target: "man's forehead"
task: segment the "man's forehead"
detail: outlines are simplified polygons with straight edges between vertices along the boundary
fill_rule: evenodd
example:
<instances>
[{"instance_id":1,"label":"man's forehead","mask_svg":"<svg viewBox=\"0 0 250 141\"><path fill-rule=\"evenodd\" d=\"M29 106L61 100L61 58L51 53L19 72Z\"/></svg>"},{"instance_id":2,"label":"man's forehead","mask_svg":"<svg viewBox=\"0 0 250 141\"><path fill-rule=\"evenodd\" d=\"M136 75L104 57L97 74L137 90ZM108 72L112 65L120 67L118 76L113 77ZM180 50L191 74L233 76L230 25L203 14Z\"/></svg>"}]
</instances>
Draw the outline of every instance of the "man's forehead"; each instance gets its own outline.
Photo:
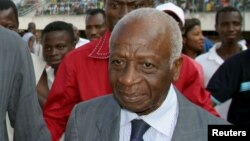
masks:
<instances>
[{"instance_id":1,"label":"man's forehead","mask_svg":"<svg viewBox=\"0 0 250 141\"><path fill-rule=\"evenodd\" d=\"M218 20L219 22L224 21L222 22L227 21L235 21L239 20L240 22L241 19L240 14L238 12L234 11L229 11L231 12L221 12L218 16Z\"/></svg>"}]
</instances>

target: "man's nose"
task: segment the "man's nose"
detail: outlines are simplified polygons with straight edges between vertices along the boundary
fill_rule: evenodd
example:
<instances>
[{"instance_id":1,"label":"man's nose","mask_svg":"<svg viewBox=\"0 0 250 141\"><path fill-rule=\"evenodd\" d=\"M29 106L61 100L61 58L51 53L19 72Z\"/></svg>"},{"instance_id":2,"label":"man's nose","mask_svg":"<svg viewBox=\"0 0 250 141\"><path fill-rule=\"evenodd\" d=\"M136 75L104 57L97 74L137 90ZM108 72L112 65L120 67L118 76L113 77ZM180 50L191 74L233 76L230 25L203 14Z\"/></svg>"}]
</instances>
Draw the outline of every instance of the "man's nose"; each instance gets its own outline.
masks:
<instances>
[{"instance_id":1,"label":"man's nose","mask_svg":"<svg viewBox=\"0 0 250 141\"><path fill-rule=\"evenodd\" d=\"M137 73L136 69L130 66L131 67L126 67L123 71L123 72L119 78L119 82L124 85L127 86L132 86L134 84L138 83L140 81L140 77L138 71Z\"/></svg>"}]
</instances>

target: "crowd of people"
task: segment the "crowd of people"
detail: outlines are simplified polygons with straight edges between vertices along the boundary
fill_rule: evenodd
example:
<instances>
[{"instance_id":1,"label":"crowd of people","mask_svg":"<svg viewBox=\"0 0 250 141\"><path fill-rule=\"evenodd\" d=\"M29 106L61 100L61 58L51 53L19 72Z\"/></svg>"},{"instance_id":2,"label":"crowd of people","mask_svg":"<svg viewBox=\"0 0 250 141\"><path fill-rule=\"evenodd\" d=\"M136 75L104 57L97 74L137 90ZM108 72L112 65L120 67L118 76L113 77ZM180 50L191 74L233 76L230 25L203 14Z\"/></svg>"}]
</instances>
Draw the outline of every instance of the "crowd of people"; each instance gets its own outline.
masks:
<instances>
[{"instance_id":1,"label":"crowd of people","mask_svg":"<svg viewBox=\"0 0 250 141\"><path fill-rule=\"evenodd\" d=\"M27 31L22 37L17 33L19 24L17 8L11 0L2 0L0 4L0 101L0 141L10 140L21 141L84 141L127 141L131 140L158 141L169 140L178 141L183 140L202 141L208 138L208 125L250 125L250 105L249 101L250 87L250 53L246 45L240 41L242 34L241 28L243 19L239 9L230 6L226 6L218 10L215 17L215 30L219 36L219 42L208 45L201 29L202 22L195 18L186 19L183 8L171 2L167 2L156 6L154 0L133 1L129 0L105 0L105 9L91 9L86 12L86 39L80 37L77 27L69 22L55 21L47 24L40 36L37 34L35 22L29 22ZM231 101L226 118L214 107L230 99ZM6 127L6 118L9 122Z\"/></svg>"},{"instance_id":2,"label":"crowd of people","mask_svg":"<svg viewBox=\"0 0 250 141\"><path fill-rule=\"evenodd\" d=\"M21 15L24 16L26 11L29 11L36 10L36 16L47 15L80 15L85 14L87 10L92 9L98 8L99 9L104 9L104 5L103 0L47 0L41 1L27 0L21 5L22 4L17 4L20 12L21 13L25 12ZM246 0L156 0L156 5L159 5L167 2L171 2L177 5L183 9L185 13L190 13L190 12L194 13L199 12L215 12L221 8L222 7L228 6L232 6L240 10L245 11L249 11L250 9L250 2Z\"/></svg>"}]
</instances>

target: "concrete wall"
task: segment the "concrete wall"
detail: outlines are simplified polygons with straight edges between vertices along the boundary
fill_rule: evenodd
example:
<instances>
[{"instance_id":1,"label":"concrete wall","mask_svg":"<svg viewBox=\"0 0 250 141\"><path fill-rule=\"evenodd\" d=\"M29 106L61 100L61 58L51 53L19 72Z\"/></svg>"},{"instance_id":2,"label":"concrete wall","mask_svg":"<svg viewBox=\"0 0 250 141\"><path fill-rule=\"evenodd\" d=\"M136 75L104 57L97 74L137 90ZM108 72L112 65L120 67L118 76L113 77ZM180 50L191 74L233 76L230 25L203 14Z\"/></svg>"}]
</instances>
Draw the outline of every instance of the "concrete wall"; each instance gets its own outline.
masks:
<instances>
[{"instance_id":1,"label":"concrete wall","mask_svg":"<svg viewBox=\"0 0 250 141\"><path fill-rule=\"evenodd\" d=\"M69 16L65 15L61 16L62 15L48 16L34 16L30 15L32 16L28 16L20 17L19 20L20 22L19 29L23 29L21 30L27 29L27 26L30 21L35 22L38 30L42 30L48 23L59 20L61 21L70 22L76 26L81 30L85 30L85 17L84 15L78 16ZM213 31L215 30L214 26L215 22L215 13L198 13L192 14L186 14L186 18L196 17L197 18L201 20L202 25L202 29L205 31ZM243 27L242 25L243 31L250 31L250 12L247 13L243 13L242 15L244 20L243 21Z\"/></svg>"},{"instance_id":2,"label":"concrete wall","mask_svg":"<svg viewBox=\"0 0 250 141\"><path fill-rule=\"evenodd\" d=\"M29 16L19 17L19 23L20 21L19 28L19 29L23 30L27 29L28 23L31 22L35 22L36 26L37 29L40 30L44 29L45 26L49 23L55 21L63 21L71 23L77 27L81 30L84 30L85 28L85 17L84 15L78 16L66 16L68 15L61 16L55 15L57 16Z\"/></svg>"}]
</instances>

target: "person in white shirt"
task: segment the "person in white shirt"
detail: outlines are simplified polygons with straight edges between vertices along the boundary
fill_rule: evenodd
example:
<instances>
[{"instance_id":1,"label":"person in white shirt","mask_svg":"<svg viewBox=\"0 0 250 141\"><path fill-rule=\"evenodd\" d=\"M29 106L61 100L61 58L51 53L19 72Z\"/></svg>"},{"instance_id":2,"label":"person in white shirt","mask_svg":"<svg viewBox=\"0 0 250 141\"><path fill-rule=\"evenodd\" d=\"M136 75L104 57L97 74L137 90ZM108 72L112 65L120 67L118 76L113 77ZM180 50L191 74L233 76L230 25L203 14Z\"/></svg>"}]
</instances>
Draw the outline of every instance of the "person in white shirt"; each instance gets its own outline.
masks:
<instances>
[{"instance_id":1,"label":"person in white shirt","mask_svg":"<svg viewBox=\"0 0 250 141\"><path fill-rule=\"evenodd\" d=\"M239 42L241 36L242 22L242 18L241 14L239 10L233 7L225 7L216 12L215 26L216 30L218 33L221 41L213 45L213 46L207 53L199 55L195 60L201 65L203 69L204 81L204 85L206 88L211 78L217 70L224 62L226 60L232 56L242 51L247 49L247 47L243 44ZM228 101L214 108L218 111L222 118L226 119L231 100ZM215 104L215 100L212 95L212 100Z\"/></svg>"},{"instance_id":2,"label":"person in white shirt","mask_svg":"<svg viewBox=\"0 0 250 141\"><path fill-rule=\"evenodd\" d=\"M65 141L109 141L113 140L118 141L132 141L134 134L136 134L135 128L141 125L134 126L137 122L143 123L143 127L146 127L143 134L137 137L145 141L180 141L185 140L200 141L207 140L208 128L207 124L228 124L227 122L210 114L206 111L189 102L171 83L178 78L178 76L182 62L181 52L182 48L182 37L180 29L174 19L167 14L152 8L141 8L132 11L119 20L112 32L110 40L109 77L113 91L112 95L105 96L83 102L77 105L72 112L66 128L65 137Z\"/></svg>"},{"instance_id":3,"label":"person in white shirt","mask_svg":"<svg viewBox=\"0 0 250 141\"><path fill-rule=\"evenodd\" d=\"M205 82L204 80L204 86L206 87L210 79L215 72L224 61L230 57L242 51L247 49L247 47L243 44L239 44L238 42L241 36L242 21L242 17L240 11L237 9L233 7L225 7L221 9L216 13L215 28L218 33L221 41L218 43L214 44L214 46L207 53L199 55L195 60L202 65Z\"/></svg>"}]
</instances>

